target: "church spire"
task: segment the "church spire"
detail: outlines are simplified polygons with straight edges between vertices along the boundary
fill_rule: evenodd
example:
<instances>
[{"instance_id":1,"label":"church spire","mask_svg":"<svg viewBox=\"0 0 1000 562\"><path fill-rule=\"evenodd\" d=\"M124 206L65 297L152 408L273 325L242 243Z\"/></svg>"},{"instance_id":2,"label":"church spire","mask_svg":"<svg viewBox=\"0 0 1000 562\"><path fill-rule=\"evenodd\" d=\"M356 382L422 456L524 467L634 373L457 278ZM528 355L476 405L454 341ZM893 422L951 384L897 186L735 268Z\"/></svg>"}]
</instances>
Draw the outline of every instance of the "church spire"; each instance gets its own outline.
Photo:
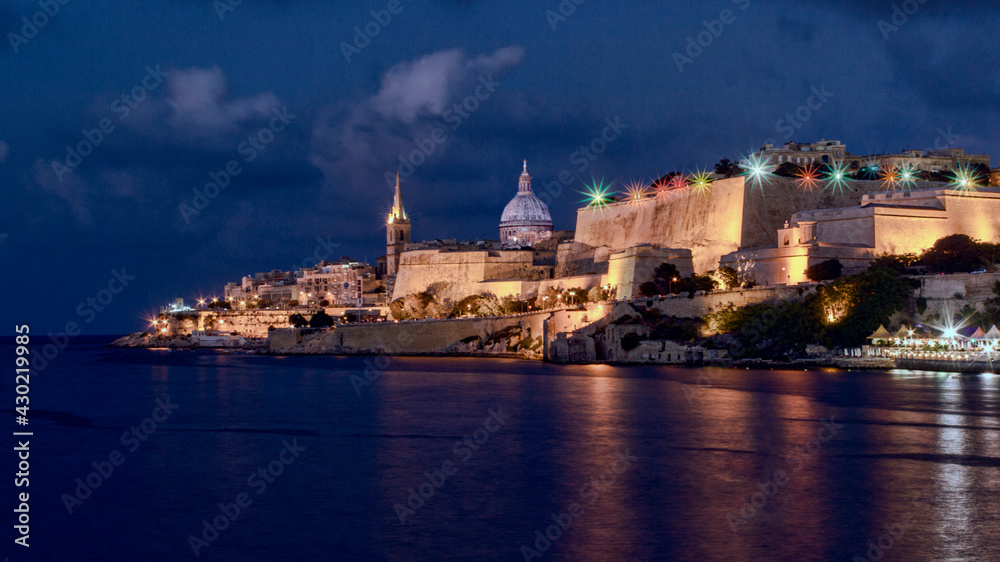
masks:
<instances>
[{"instance_id":1,"label":"church spire","mask_svg":"<svg viewBox=\"0 0 1000 562\"><path fill-rule=\"evenodd\" d=\"M407 222L408 218L404 209L402 200L400 174L398 170L397 170L395 190L392 209L390 213L388 222L391 223Z\"/></svg>"},{"instance_id":2,"label":"church spire","mask_svg":"<svg viewBox=\"0 0 1000 562\"><path fill-rule=\"evenodd\" d=\"M519 186L518 193L532 193L532 187L531 185L532 179L531 175L527 172L527 160L525 159L522 173L519 180Z\"/></svg>"}]
</instances>

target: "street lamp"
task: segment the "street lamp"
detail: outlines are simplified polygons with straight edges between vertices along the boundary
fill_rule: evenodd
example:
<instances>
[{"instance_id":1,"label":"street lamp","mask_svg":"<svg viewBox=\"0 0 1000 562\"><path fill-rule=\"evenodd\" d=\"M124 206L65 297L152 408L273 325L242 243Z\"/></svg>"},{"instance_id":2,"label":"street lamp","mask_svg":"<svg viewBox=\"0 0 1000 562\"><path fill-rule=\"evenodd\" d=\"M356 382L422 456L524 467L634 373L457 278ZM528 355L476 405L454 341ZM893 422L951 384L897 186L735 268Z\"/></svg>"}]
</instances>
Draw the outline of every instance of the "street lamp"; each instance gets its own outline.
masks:
<instances>
[{"instance_id":1,"label":"street lamp","mask_svg":"<svg viewBox=\"0 0 1000 562\"><path fill-rule=\"evenodd\" d=\"M673 294L672 287L673 283L678 281L678 278L676 277L672 277L669 284L669 291L672 295Z\"/></svg>"}]
</instances>

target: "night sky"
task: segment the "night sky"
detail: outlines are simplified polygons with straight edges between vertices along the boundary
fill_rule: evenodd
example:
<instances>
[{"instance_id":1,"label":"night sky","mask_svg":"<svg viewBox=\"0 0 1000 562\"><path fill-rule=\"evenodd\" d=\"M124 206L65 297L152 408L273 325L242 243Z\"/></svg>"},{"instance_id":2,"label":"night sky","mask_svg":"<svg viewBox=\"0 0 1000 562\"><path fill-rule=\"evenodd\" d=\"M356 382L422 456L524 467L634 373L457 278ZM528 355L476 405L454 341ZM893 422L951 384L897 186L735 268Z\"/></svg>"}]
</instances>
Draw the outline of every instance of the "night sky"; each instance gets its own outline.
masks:
<instances>
[{"instance_id":1,"label":"night sky","mask_svg":"<svg viewBox=\"0 0 1000 562\"><path fill-rule=\"evenodd\" d=\"M1 334L12 334L14 324L31 323L34 333L58 332L75 321L86 335L126 333L144 328L143 316L174 297L218 296L224 283L255 271L300 267L319 249L372 262L385 251L383 223L393 193L386 179L415 150L430 152L403 182L415 239L496 237L500 212L516 191L522 160L527 157L537 193L566 169L575 180L549 201L556 229L572 229L583 181L646 179L675 170L705 168L768 142L840 139L855 154L952 145L999 158L1000 14L994 2L911 0L895 16L892 1L718 0L688 3L648 1L561 3L557 0L500 2L425 0L327 2L247 0L222 13L210 0L121 2L70 0L36 29L24 26L40 9L36 1L0 2L2 89L0 93L0 255L4 268ZM112 269L134 277L100 312L88 304L114 277ZM591 160L576 151L603 135L617 137ZM213 175L227 186L200 200ZM609 135L608 121L622 124ZM357 37L366 27L375 37Z\"/></svg>"}]
</instances>

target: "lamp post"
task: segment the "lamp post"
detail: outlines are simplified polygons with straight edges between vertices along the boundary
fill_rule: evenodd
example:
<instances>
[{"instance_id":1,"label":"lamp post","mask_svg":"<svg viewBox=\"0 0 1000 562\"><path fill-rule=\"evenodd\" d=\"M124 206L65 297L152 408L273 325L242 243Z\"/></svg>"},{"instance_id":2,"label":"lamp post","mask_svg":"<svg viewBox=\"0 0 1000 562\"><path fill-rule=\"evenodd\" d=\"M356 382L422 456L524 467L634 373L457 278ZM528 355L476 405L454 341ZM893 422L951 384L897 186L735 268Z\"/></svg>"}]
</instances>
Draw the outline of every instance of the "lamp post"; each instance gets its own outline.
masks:
<instances>
[{"instance_id":1,"label":"lamp post","mask_svg":"<svg viewBox=\"0 0 1000 562\"><path fill-rule=\"evenodd\" d=\"M673 283L678 281L678 277L674 277L670 279L669 290L670 293L673 294L672 287Z\"/></svg>"}]
</instances>

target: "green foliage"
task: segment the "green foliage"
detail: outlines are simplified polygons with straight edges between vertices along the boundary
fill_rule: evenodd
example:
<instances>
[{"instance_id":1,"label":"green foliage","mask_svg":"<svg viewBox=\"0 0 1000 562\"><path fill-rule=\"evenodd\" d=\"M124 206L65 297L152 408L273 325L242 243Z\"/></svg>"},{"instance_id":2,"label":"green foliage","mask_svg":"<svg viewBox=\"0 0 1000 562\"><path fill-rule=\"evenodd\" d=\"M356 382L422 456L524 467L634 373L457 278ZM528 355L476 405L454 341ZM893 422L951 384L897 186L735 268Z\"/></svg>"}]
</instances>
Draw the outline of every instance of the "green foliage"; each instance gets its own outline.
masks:
<instances>
[{"instance_id":1,"label":"green foliage","mask_svg":"<svg viewBox=\"0 0 1000 562\"><path fill-rule=\"evenodd\" d=\"M730 266L723 266L716 271L716 277L719 279L725 290L731 290L740 286L738 272Z\"/></svg>"},{"instance_id":2,"label":"green foliage","mask_svg":"<svg viewBox=\"0 0 1000 562\"><path fill-rule=\"evenodd\" d=\"M289 316L289 323L293 326L298 328L305 327L309 325L309 323L302 314L296 313Z\"/></svg>"},{"instance_id":3,"label":"green foliage","mask_svg":"<svg viewBox=\"0 0 1000 562\"><path fill-rule=\"evenodd\" d=\"M627 352L637 348L642 340L642 336L634 332L630 332L622 335L620 342L622 349Z\"/></svg>"},{"instance_id":4,"label":"green foliage","mask_svg":"<svg viewBox=\"0 0 1000 562\"><path fill-rule=\"evenodd\" d=\"M213 309L232 310L231 302L225 301L215 301L210 303L207 307L209 309Z\"/></svg>"},{"instance_id":5,"label":"green foliage","mask_svg":"<svg viewBox=\"0 0 1000 562\"><path fill-rule=\"evenodd\" d=\"M406 308L404 299L401 298L391 302L389 305L390 313L394 320L402 321L411 319L412 317L411 313Z\"/></svg>"},{"instance_id":6,"label":"green foliage","mask_svg":"<svg viewBox=\"0 0 1000 562\"><path fill-rule=\"evenodd\" d=\"M882 267L890 269L900 274L904 273L908 267L912 267L918 264L920 258L914 254L886 254L877 258L871 262L871 267Z\"/></svg>"},{"instance_id":7,"label":"green foliage","mask_svg":"<svg viewBox=\"0 0 1000 562\"><path fill-rule=\"evenodd\" d=\"M941 238L935 242L934 246L923 254L921 260L931 271L948 273L963 272L970 272L981 267L984 261L983 250L977 242L967 235L961 234L955 234Z\"/></svg>"},{"instance_id":8,"label":"green foliage","mask_svg":"<svg viewBox=\"0 0 1000 562\"><path fill-rule=\"evenodd\" d=\"M650 340L691 341L697 339L699 335L699 329L702 322L700 319L669 317L665 317L656 324L650 335Z\"/></svg>"},{"instance_id":9,"label":"green foliage","mask_svg":"<svg viewBox=\"0 0 1000 562\"><path fill-rule=\"evenodd\" d=\"M881 324L888 324L890 317L903 309L911 297L913 288L907 279L900 277L894 270L884 267L876 267L820 287L802 301L789 301L771 304L757 304L739 308L730 306L710 316L709 321L717 330L735 338L736 356L777 358L790 354L801 353L809 343L821 343L835 347L863 346L867 337ZM837 311L834 320L830 321L831 310Z\"/></svg>"},{"instance_id":10,"label":"green foliage","mask_svg":"<svg viewBox=\"0 0 1000 562\"><path fill-rule=\"evenodd\" d=\"M834 259L824 261L809 267L805 271L806 276L810 281L817 282L826 281L836 279L842 277L843 268L842 264L839 260Z\"/></svg>"},{"instance_id":11,"label":"green foliage","mask_svg":"<svg viewBox=\"0 0 1000 562\"><path fill-rule=\"evenodd\" d=\"M915 302L916 308L918 314L923 315L926 311L928 302L926 298L922 297L918 297Z\"/></svg>"},{"instance_id":12,"label":"green foliage","mask_svg":"<svg viewBox=\"0 0 1000 562\"><path fill-rule=\"evenodd\" d=\"M323 310L322 309L313 314L308 323L309 327L318 328L330 327L334 325L334 319Z\"/></svg>"},{"instance_id":13,"label":"green foliage","mask_svg":"<svg viewBox=\"0 0 1000 562\"><path fill-rule=\"evenodd\" d=\"M738 163L730 161L728 158L722 158L715 166L715 173L727 178L731 178L744 173L743 169Z\"/></svg>"},{"instance_id":14,"label":"green foliage","mask_svg":"<svg viewBox=\"0 0 1000 562\"><path fill-rule=\"evenodd\" d=\"M642 283L639 287L639 294L645 297L650 297L655 296L660 294L660 290L657 284L653 282L650 281Z\"/></svg>"},{"instance_id":15,"label":"green foliage","mask_svg":"<svg viewBox=\"0 0 1000 562\"><path fill-rule=\"evenodd\" d=\"M796 178L800 177L801 169L798 165L790 162L785 162L776 167L773 174L777 176L789 178Z\"/></svg>"},{"instance_id":16,"label":"green foliage","mask_svg":"<svg viewBox=\"0 0 1000 562\"><path fill-rule=\"evenodd\" d=\"M271 300L267 299L262 299L258 301L257 306L260 308L268 308L273 306L273 302Z\"/></svg>"}]
</instances>

